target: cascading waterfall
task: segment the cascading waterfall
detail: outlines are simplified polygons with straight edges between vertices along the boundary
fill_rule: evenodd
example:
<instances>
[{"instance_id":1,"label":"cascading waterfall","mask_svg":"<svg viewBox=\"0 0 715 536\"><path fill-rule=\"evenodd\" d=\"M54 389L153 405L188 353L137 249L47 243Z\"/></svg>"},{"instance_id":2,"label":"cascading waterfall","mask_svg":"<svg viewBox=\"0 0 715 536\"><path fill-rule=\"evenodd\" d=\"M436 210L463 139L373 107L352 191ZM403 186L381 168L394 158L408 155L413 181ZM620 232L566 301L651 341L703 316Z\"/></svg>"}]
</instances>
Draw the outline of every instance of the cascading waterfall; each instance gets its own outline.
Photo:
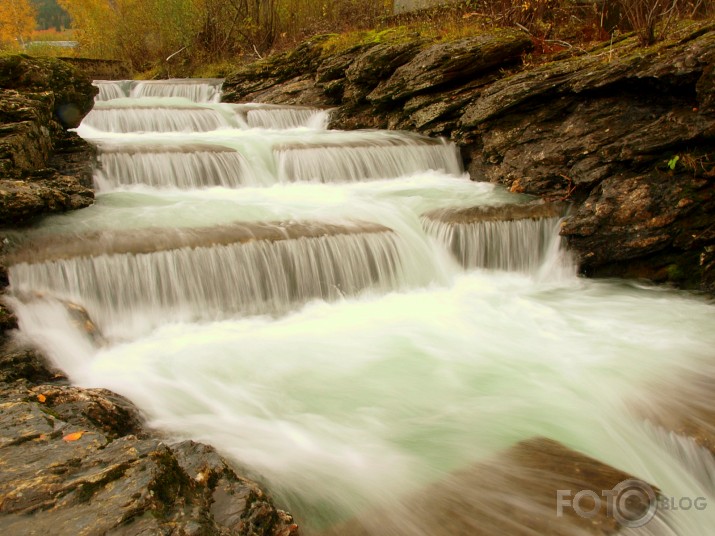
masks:
<instances>
[{"instance_id":1,"label":"cascading waterfall","mask_svg":"<svg viewBox=\"0 0 715 536\"><path fill-rule=\"evenodd\" d=\"M18 263L11 268L14 291L20 294L37 292L70 301L80 297L90 316L105 334L112 335L112 327L131 326L131 332L147 328L147 317L170 321L214 320L240 314L260 314L281 312L310 299L332 300L370 288L384 292L400 288L406 279L403 267L406 255L405 247L393 233L382 231L280 240L262 240L209 247L183 248L139 254L128 253L64 259L34 264Z\"/></svg>"},{"instance_id":2,"label":"cascading waterfall","mask_svg":"<svg viewBox=\"0 0 715 536\"><path fill-rule=\"evenodd\" d=\"M407 137L402 139L391 139L367 142L350 146L326 143L318 146L298 143L282 145L274 148L278 161L278 174L281 181L318 180L322 182L343 181L359 181L368 179L395 178L420 172L426 169L439 170L447 174L461 175L462 171L457 149L453 143L436 141L427 139L412 139Z\"/></svg>"},{"instance_id":3,"label":"cascading waterfall","mask_svg":"<svg viewBox=\"0 0 715 536\"><path fill-rule=\"evenodd\" d=\"M163 145L151 146L141 145L131 146L119 145L99 147L99 158L100 166L95 175L95 182L100 190L109 190L132 185L145 185L157 188L173 187L187 189L193 189L217 186L233 188L256 181L244 158L235 150L214 145L200 145L178 146Z\"/></svg>"},{"instance_id":4,"label":"cascading waterfall","mask_svg":"<svg viewBox=\"0 0 715 536\"><path fill-rule=\"evenodd\" d=\"M95 101L105 101L129 97L181 97L197 103L216 102L220 101L223 79L196 79L192 80L180 79L160 80L144 81L122 80L117 81L101 80L95 81L94 85L99 88L99 93L96 97Z\"/></svg>"},{"instance_id":5,"label":"cascading waterfall","mask_svg":"<svg viewBox=\"0 0 715 536\"><path fill-rule=\"evenodd\" d=\"M188 131L207 132L222 128L227 128L232 125L227 119L215 110L210 108L190 108L183 106L166 106L146 104L130 108L125 106L115 107L100 102L95 104L95 108L87 115L84 121L86 125L100 131L120 133L125 132L177 132Z\"/></svg>"},{"instance_id":6,"label":"cascading waterfall","mask_svg":"<svg viewBox=\"0 0 715 536\"><path fill-rule=\"evenodd\" d=\"M464 268L484 268L532 273L541 266L552 249L552 242L558 239L560 218L542 218L537 220L527 219L512 221L492 221L450 224L427 219L423 220L426 232L437 239L451 250Z\"/></svg>"},{"instance_id":7,"label":"cascading waterfall","mask_svg":"<svg viewBox=\"0 0 715 536\"><path fill-rule=\"evenodd\" d=\"M137 98L144 97L182 97L198 103L205 102L220 102L221 88L224 79L197 79L193 80L177 79L170 80L142 81L135 82L132 86L128 96Z\"/></svg>"},{"instance_id":8,"label":"cascading waterfall","mask_svg":"<svg viewBox=\"0 0 715 536\"><path fill-rule=\"evenodd\" d=\"M15 237L9 272L11 304L20 320L21 336L39 346L80 385L110 388L133 399L154 424L177 437L206 441L264 478L278 499L297 516L305 534L430 536L456 534L592 534L593 526L574 515L558 518L551 499L560 485L577 485L581 478L563 468L566 446L654 485L667 497L704 497L709 508L660 511L643 529L621 529L622 534L710 535L715 525L715 488L712 453L670 430L714 431L702 408L711 408L715 337L715 305L690 294L633 283L579 279L560 243L557 229L565 207L538 203L491 184L469 182L453 143L402 132L324 130L329 111L256 104L218 103L219 80L157 82L99 81L98 103L77 131L99 147L96 205L82 211L46 218L35 228ZM102 334L85 334L71 315L78 308L85 309ZM544 457L553 461L541 468L528 464Z\"/></svg>"},{"instance_id":9,"label":"cascading waterfall","mask_svg":"<svg viewBox=\"0 0 715 536\"><path fill-rule=\"evenodd\" d=\"M324 123L325 111L316 109L286 108L274 107L276 108L263 108L248 110L246 114L246 120L249 128L284 129L288 129L303 126L308 126L312 123L319 127Z\"/></svg>"}]
</instances>

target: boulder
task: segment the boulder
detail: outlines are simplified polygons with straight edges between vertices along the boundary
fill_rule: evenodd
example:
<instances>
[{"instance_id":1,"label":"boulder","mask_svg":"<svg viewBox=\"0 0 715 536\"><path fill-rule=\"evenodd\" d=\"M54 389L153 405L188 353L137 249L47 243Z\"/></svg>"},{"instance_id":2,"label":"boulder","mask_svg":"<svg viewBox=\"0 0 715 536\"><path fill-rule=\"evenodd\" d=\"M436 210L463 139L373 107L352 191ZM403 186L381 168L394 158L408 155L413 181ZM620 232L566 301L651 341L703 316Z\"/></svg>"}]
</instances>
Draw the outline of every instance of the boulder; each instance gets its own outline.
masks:
<instances>
[{"instance_id":1,"label":"boulder","mask_svg":"<svg viewBox=\"0 0 715 536\"><path fill-rule=\"evenodd\" d=\"M65 128L74 128L78 126L83 118L92 108L98 89L91 84L91 80L72 65L60 60L48 58L33 58L23 55L13 55L0 58L0 88L12 89L28 93L37 93L50 91L54 94L53 111L56 118Z\"/></svg>"},{"instance_id":2,"label":"boulder","mask_svg":"<svg viewBox=\"0 0 715 536\"><path fill-rule=\"evenodd\" d=\"M94 149L73 133L68 132L64 129L76 126L91 108L97 90L86 77L71 66L59 60L49 59L40 60L20 55L0 58L0 226L26 225L44 214L86 207L93 203L91 163L94 157Z\"/></svg>"},{"instance_id":3,"label":"boulder","mask_svg":"<svg viewBox=\"0 0 715 536\"><path fill-rule=\"evenodd\" d=\"M622 528L604 499L600 504L589 503L594 507L591 518L580 517L568 503L559 505L559 489L569 500L581 491L587 490L601 497L604 490L621 489L616 487L621 483L631 483L627 490L648 490L654 495L635 493L627 505L635 520L649 512L659 491L645 482L637 481L628 474L547 438L535 437L516 444L488 460L454 472L395 504L373 510L322 532L321 536L367 536L388 534L392 536L422 536L437 534L488 536L495 534L569 536L574 534L613 535Z\"/></svg>"},{"instance_id":4,"label":"boulder","mask_svg":"<svg viewBox=\"0 0 715 536\"><path fill-rule=\"evenodd\" d=\"M372 103L383 103L404 100L409 97L428 90L432 91L456 83L463 85L479 75L501 66L507 65L519 59L521 55L531 49L532 45L530 38L524 33L504 30L500 32L489 33L481 35L433 45L420 52L407 63L396 70L389 79L381 83L366 98Z\"/></svg>"}]
</instances>

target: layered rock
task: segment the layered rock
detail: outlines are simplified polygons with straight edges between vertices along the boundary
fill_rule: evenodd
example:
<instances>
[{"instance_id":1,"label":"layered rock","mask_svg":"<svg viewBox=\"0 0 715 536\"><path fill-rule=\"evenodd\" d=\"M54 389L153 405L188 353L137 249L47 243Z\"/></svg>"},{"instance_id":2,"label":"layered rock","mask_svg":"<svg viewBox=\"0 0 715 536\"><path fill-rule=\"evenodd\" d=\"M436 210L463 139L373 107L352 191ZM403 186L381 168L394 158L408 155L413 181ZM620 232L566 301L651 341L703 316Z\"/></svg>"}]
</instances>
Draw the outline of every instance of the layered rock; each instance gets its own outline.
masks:
<instances>
[{"instance_id":1,"label":"layered rock","mask_svg":"<svg viewBox=\"0 0 715 536\"><path fill-rule=\"evenodd\" d=\"M82 389L66 385L61 374L48 370L42 358L30 350L6 348L0 360L0 523L9 533L86 534L238 534L287 536L298 532L290 516L275 508L271 500L256 483L237 475L211 447L188 441L170 445L146 430L136 409L124 398L103 389Z\"/></svg>"},{"instance_id":2,"label":"layered rock","mask_svg":"<svg viewBox=\"0 0 715 536\"><path fill-rule=\"evenodd\" d=\"M449 42L436 42L398 32L396 38L361 44L337 53L321 49L320 39L302 45L301 51L273 57L246 67L225 82L227 100L336 105L331 126L338 128L396 128L449 137L460 144L472 179L500 183L514 191L538 195L550 200L567 199L575 204L561 231L580 258L582 270L588 275L639 277L715 292L715 225L713 193L715 166L715 24L689 22L673 32L670 40L642 49L635 37L624 37L586 52L571 50L535 67L526 67L521 59L532 47L527 35L506 30Z\"/></svg>"},{"instance_id":3,"label":"layered rock","mask_svg":"<svg viewBox=\"0 0 715 536\"><path fill-rule=\"evenodd\" d=\"M43 214L80 208L92 204L91 171L92 148L75 134L65 130L77 126L93 106L93 98L97 90L91 85L91 81L73 67L59 60L37 59L19 55L0 58L0 226L23 225Z\"/></svg>"}]
</instances>

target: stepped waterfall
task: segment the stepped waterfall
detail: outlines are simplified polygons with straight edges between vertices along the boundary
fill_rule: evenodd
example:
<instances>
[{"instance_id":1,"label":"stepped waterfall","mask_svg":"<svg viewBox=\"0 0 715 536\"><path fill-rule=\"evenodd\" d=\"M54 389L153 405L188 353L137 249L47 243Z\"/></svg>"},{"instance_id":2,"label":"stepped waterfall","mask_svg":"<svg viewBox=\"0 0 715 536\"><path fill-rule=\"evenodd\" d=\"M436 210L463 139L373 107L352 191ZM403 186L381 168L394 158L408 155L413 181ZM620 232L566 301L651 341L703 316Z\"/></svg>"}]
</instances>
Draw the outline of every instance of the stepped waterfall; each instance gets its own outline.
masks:
<instances>
[{"instance_id":1,"label":"stepped waterfall","mask_svg":"<svg viewBox=\"0 0 715 536\"><path fill-rule=\"evenodd\" d=\"M19 319L21 337L40 347L77 385L108 388L128 397L145 412L151 424L175 438L204 441L267 484L279 504L292 511L305 534L443 535L464 534L545 534L593 534L571 517L557 517L551 494L543 502L526 491L550 481L553 471L532 471L520 450L537 439L572 449L656 486L664 498L705 498L708 508L658 509L653 520L638 530L622 526L620 534L710 534L715 524L715 465L712 454L671 424L692 413L704 396L698 379L715 371L715 307L699 296L631 281L581 279L558 234L565 207L546 205L493 184L470 182L454 143L406 132L328 130L328 110L275 105L220 103L221 79L152 81L99 81L96 105L78 129L79 134L97 146L96 204L80 211L49 217L17 237L9 271L11 304ZM91 334L72 317L71 305L83 308L95 327Z\"/></svg>"}]
</instances>

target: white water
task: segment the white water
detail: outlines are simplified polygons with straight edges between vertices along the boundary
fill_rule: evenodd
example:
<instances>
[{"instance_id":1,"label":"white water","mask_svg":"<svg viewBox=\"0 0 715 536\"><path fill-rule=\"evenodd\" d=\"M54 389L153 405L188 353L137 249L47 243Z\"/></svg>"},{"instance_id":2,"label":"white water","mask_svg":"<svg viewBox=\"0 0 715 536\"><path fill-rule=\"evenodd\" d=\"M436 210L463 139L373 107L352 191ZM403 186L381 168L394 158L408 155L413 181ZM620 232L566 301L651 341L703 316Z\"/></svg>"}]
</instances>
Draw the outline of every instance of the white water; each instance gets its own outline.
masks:
<instances>
[{"instance_id":1,"label":"white water","mask_svg":"<svg viewBox=\"0 0 715 536\"><path fill-rule=\"evenodd\" d=\"M105 101L127 97L181 97L198 103L211 102L220 102L223 79L197 79L189 81L182 79L174 79L172 80L140 81L124 80L116 81L100 80L93 83L101 90L94 100L99 101Z\"/></svg>"},{"instance_id":2,"label":"white water","mask_svg":"<svg viewBox=\"0 0 715 536\"><path fill-rule=\"evenodd\" d=\"M109 387L135 400L154 424L178 436L207 441L266 481L310 533L354 517L381 522L373 534L452 534L448 526L436 529L413 510L413 495L440 481L430 505L453 511L461 499L479 507L472 526L511 526L510 533L527 532L529 528L501 509L505 497L525 513L537 508L508 486L517 471L500 465L501 476L475 487L448 475L498 456L517 441L546 436L656 485L669 497L707 497L709 509L659 513L658 519L634 534L711 534L715 524L715 490L712 454L647 423L645 407L688 411L688 404L707 395L693 388L692 376L712 378L715 365L715 310L712 304L686 294L627 283L580 280L559 246L556 221L498 223L478 229L422 221L423 214L439 209L524 201L492 185L472 183L462 176L455 149L404 134L376 132L338 133L300 127L284 131L248 128L247 124L201 132L127 133L81 126L80 133L113 148L102 154L103 191L92 208L48 219L22 239L86 244L82 256L43 262L39 249L30 251L37 261L17 264L10 269L12 299L24 337L42 346L78 385ZM325 236L190 247L145 253L104 253L119 231L158 241L167 227L203 236L234 222L284 222L276 228L307 222L326 224ZM101 327L107 343L101 347L79 332L59 299L82 304ZM333 171L281 176L279 155L287 146ZM371 171L355 177L354 169L372 169L381 158L372 148L415 151L417 161L390 155L383 174ZM208 106L223 118L244 115L235 105L183 104L201 113ZM138 150L136 169L109 166L109 155ZM392 231L337 235L329 226L385 226ZM233 151L240 155L235 183L218 178L228 171L220 159ZM145 153L176 161L170 171L148 164ZM546 512L566 535L579 533ZM436 166L429 153L434 147L445 151ZM132 114L137 108L121 100L117 108ZM536 231L529 240L523 237L524 226ZM378 506L392 514L372 516ZM192 164L216 156L213 164ZM245 164L253 180L243 181Z\"/></svg>"},{"instance_id":3,"label":"white water","mask_svg":"<svg viewBox=\"0 0 715 536\"><path fill-rule=\"evenodd\" d=\"M469 223L446 223L424 218L423 225L427 233L434 237L442 244L450 250L465 268L483 268L534 273L554 254L553 249L560 226L560 218L523 219L514 221L485 221Z\"/></svg>"}]
</instances>

